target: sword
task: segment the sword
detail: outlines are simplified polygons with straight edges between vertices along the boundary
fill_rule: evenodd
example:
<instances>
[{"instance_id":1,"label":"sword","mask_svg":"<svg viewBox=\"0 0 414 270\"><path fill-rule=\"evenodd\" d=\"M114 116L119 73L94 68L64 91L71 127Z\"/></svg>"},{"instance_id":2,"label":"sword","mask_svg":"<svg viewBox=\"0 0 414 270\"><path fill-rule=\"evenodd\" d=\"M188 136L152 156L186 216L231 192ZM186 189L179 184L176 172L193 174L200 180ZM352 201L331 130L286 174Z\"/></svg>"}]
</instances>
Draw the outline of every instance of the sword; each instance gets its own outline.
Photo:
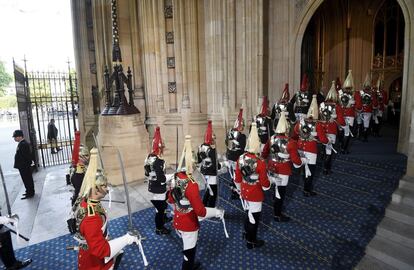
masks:
<instances>
[{"instance_id":1,"label":"sword","mask_svg":"<svg viewBox=\"0 0 414 270\"><path fill-rule=\"evenodd\" d=\"M99 145L97 141L96 135L95 135L93 131L92 133L94 141L96 147L98 152L98 155L100 162L101 167L104 171L104 165L100 149Z\"/></svg>"},{"instance_id":2,"label":"sword","mask_svg":"<svg viewBox=\"0 0 414 270\"><path fill-rule=\"evenodd\" d=\"M125 190L126 201L128 214L128 225L129 233L130 233L137 236L138 240L136 243L138 246L145 266L148 266L148 262L144 253L143 247L141 242L143 239L139 232L134 228L132 220L132 215L130 201L128 188L127 183L123 160L120 152L117 148L117 152L121 170L124 188Z\"/></svg>"},{"instance_id":3,"label":"sword","mask_svg":"<svg viewBox=\"0 0 414 270\"><path fill-rule=\"evenodd\" d=\"M13 215L11 211L11 207L9 199L6 185L5 180L2 169L1 164L0 166L0 177L2 184L4 192L6 205L7 209L8 216L11 218L16 218L18 221L19 217L17 215ZM6 226L10 231L11 232L15 234L19 237L25 240L25 241L29 241L30 239L18 233L17 224L16 225L16 231Z\"/></svg>"}]
</instances>

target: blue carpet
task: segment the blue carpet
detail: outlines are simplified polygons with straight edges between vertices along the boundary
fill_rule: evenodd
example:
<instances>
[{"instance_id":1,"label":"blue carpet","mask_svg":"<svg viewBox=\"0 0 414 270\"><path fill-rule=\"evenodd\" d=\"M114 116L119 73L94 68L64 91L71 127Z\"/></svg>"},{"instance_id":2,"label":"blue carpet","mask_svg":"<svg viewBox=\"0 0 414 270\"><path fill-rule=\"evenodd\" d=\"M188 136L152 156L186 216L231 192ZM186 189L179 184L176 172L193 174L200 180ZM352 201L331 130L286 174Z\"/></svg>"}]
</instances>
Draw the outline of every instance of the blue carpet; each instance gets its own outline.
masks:
<instances>
[{"instance_id":1,"label":"blue carpet","mask_svg":"<svg viewBox=\"0 0 414 270\"><path fill-rule=\"evenodd\" d=\"M333 164L333 173L327 176L316 174L315 189L319 195L311 198L305 198L302 194L303 183L298 171L292 176L287 190L286 213L293 219L288 223L275 223L272 218L272 202L274 195L273 189L266 193L266 199L263 208L262 220L259 229L259 238L266 240L265 247L255 250L247 250L241 236L245 215L238 200L230 200L229 174L220 176L220 206L226 210L226 223L230 238L226 240L221 223L202 221L197 252L197 257L206 269L351 269L356 266L364 254L365 247L375 234L376 227L383 217L386 208L406 166L406 157L395 152L395 134L385 129L385 136L381 138L371 138L367 144L354 140L350 155L338 155ZM138 229L148 239L143 242L145 253L150 264L146 269L180 269L181 257L181 241L175 233L168 236L159 236L154 233L154 209L147 209L133 214L134 223ZM31 257L34 261L29 269L76 269L77 252L65 250L66 246L74 246L75 242L69 234L58 238L21 249L16 252L19 258ZM137 247L131 246L126 248L120 269L143 269L143 263ZM110 222L110 233L113 238L126 233L127 217L121 217ZM318 171L322 170L319 163Z\"/></svg>"}]
</instances>

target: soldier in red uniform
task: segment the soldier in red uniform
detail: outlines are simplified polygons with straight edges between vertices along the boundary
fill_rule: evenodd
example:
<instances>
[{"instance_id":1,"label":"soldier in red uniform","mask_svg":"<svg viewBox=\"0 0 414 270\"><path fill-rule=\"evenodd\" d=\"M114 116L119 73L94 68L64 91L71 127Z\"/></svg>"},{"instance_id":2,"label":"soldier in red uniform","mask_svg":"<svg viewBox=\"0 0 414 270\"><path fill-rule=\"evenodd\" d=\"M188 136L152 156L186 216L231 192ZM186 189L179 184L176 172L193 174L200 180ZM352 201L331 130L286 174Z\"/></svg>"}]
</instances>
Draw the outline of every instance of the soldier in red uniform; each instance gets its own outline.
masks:
<instances>
[{"instance_id":1,"label":"soldier in red uniform","mask_svg":"<svg viewBox=\"0 0 414 270\"><path fill-rule=\"evenodd\" d=\"M338 132L338 126L344 128L346 124L345 123L344 114L342 108L338 104L338 97L334 80L324 102L321 103L319 108L320 112L321 123L325 130L326 135L329 141L329 143L325 145L324 168L323 173L326 175L331 173L332 161L332 157L333 145L335 145Z\"/></svg>"},{"instance_id":2,"label":"soldier in red uniform","mask_svg":"<svg viewBox=\"0 0 414 270\"><path fill-rule=\"evenodd\" d=\"M294 111L297 122L298 121L305 118L311 103L312 98L312 94L310 90L309 91L309 86L308 79L306 73L303 76L301 84L300 91L297 91L290 101L292 108L294 105Z\"/></svg>"},{"instance_id":3,"label":"soldier in red uniform","mask_svg":"<svg viewBox=\"0 0 414 270\"><path fill-rule=\"evenodd\" d=\"M256 123L259 137L261 145L261 149L262 151L264 146L273 134L273 128L272 121L268 114L268 100L266 96L264 96L260 110L260 112L256 117Z\"/></svg>"},{"instance_id":4,"label":"soldier in red uniform","mask_svg":"<svg viewBox=\"0 0 414 270\"><path fill-rule=\"evenodd\" d=\"M227 147L226 156L228 164L228 168L230 175L230 177L234 180L235 175L236 163L238 159L244 152L246 144L246 135L242 133L244 129L243 108L240 109L238 116L234 124L234 126L227 134L225 143ZM238 199L239 197L236 191L236 187L234 186L234 182L232 182L232 199Z\"/></svg>"},{"instance_id":5,"label":"soldier in red uniform","mask_svg":"<svg viewBox=\"0 0 414 270\"><path fill-rule=\"evenodd\" d=\"M318 152L317 145L318 141L326 145L329 142L322 125L318 120L318 109L316 95L313 95L312 102L310 106L308 111L307 118L301 120L295 125L293 138L298 138L298 146L299 152L305 165L305 172L303 173L304 189L303 193L306 197L318 195L313 190L313 178L315 174L316 167L317 153Z\"/></svg>"},{"instance_id":6,"label":"soldier in red uniform","mask_svg":"<svg viewBox=\"0 0 414 270\"><path fill-rule=\"evenodd\" d=\"M294 114L292 105L289 102L290 97L289 90L289 85L286 83L280 99L276 102L272 108L271 118L273 123L273 127L276 128L281 115L281 114L285 113L290 122L294 122L296 119Z\"/></svg>"},{"instance_id":7,"label":"soldier in red uniform","mask_svg":"<svg viewBox=\"0 0 414 270\"><path fill-rule=\"evenodd\" d=\"M357 121L358 127L358 137L363 137L363 142L367 142L369 128L373 110L377 108L378 104L377 102L375 93L371 90L371 80L369 74L367 74L365 81L363 85L363 89L355 93L355 107L358 113Z\"/></svg>"},{"instance_id":8,"label":"soldier in red uniform","mask_svg":"<svg viewBox=\"0 0 414 270\"><path fill-rule=\"evenodd\" d=\"M352 72L353 71L349 70L346 80L344 82L342 89L341 88L341 84L339 78L337 78L336 85L337 90L339 95L339 105L342 109L344 113L345 122L346 124L343 129L343 134L341 134L340 139L341 149L341 153L345 154L349 154L349 148L350 138L352 135L352 130L354 126L355 114L355 102L353 92L353 88L354 84L353 83Z\"/></svg>"},{"instance_id":9,"label":"soldier in red uniform","mask_svg":"<svg viewBox=\"0 0 414 270\"><path fill-rule=\"evenodd\" d=\"M167 217L165 212L168 206L166 199L166 191L167 193L165 170L165 162L162 158L163 152L164 147L165 147L161 137L160 129L157 125L154 135L152 145L152 151L147 157L144 163L145 176L148 180L148 190L152 195L151 203L153 204L156 210L155 219L156 234L160 235L169 234L171 231L164 226L166 222L172 220Z\"/></svg>"},{"instance_id":10,"label":"soldier in red uniform","mask_svg":"<svg viewBox=\"0 0 414 270\"><path fill-rule=\"evenodd\" d=\"M107 179L102 170L98 168L97 148L93 148L90 153L90 162L81 187L80 195L82 199L75 212L77 231L74 238L79 242L78 267L79 270L99 270L116 269L120 260L120 255L117 259L116 257L121 251L127 245L138 242L137 236L128 233L121 237L119 237L108 241L108 231L107 224L108 220L105 209L102 206L100 200L106 196L107 192Z\"/></svg>"},{"instance_id":11,"label":"soldier in red uniform","mask_svg":"<svg viewBox=\"0 0 414 270\"><path fill-rule=\"evenodd\" d=\"M388 97L387 93L383 88L382 82L381 78L378 78L376 86L374 89L374 91L376 95L376 99L378 103L378 106L376 110L374 110L374 114L373 117L374 121L373 132L373 136L380 137L380 130L381 128L383 115L386 110L388 102Z\"/></svg>"},{"instance_id":12,"label":"soldier in red uniform","mask_svg":"<svg viewBox=\"0 0 414 270\"><path fill-rule=\"evenodd\" d=\"M185 139L183 154L178 165L179 171L175 174L174 181L171 185L172 189L168 192L168 199L170 203L174 204L174 214L173 225L181 237L183 242L183 255L182 270L191 270L200 268L200 263L195 261L196 249L199 227L199 218L210 218L215 217L220 219L224 218L224 210L221 209L205 207L200 198L198 185L192 177L193 166L192 161L191 136L187 135Z\"/></svg>"},{"instance_id":13,"label":"soldier in red uniform","mask_svg":"<svg viewBox=\"0 0 414 270\"><path fill-rule=\"evenodd\" d=\"M283 205L285 199L287 184L288 186L289 177L292 173L292 164L297 168L301 166L302 162L298 152L297 142L295 140L288 138L289 130L289 125L286 119L284 110L282 111L274 134L264 148L261 156L265 159L269 158L267 165L269 180L275 184L274 214L274 220L278 222L286 222L290 220L290 218L282 213Z\"/></svg>"},{"instance_id":14,"label":"soldier in red uniform","mask_svg":"<svg viewBox=\"0 0 414 270\"><path fill-rule=\"evenodd\" d=\"M215 207L217 198L217 172L221 167L220 163L217 160L217 154L215 146L215 142L212 127L212 122L208 120L208 125L205 134L204 139L204 143L199 146L197 156L197 163L200 164L200 171L203 175L205 180L206 186L206 191L203 198L203 204L207 207Z\"/></svg>"},{"instance_id":15,"label":"soldier in red uniform","mask_svg":"<svg viewBox=\"0 0 414 270\"><path fill-rule=\"evenodd\" d=\"M260 151L260 140L257 131L256 123L253 121L247 144L246 153L240 156L237 163L235 181L237 187L244 202L246 210L248 211L244 226L245 230L245 235L247 248L250 249L263 246L265 241L257 239L257 233L260 220L262 205L264 198L263 190L268 190L270 187L270 183L267 174L265 162L259 157Z\"/></svg>"}]
</instances>

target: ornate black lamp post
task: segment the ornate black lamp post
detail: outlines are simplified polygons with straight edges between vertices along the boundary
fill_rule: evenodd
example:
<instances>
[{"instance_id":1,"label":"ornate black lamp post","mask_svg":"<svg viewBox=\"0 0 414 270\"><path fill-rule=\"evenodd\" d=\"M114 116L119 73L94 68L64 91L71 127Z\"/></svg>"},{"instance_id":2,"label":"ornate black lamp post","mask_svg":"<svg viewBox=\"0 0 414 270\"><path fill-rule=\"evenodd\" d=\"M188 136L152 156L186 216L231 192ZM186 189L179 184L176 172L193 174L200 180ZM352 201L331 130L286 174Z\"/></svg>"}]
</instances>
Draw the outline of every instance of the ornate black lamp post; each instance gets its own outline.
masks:
<instances>
[{"instance_id":1,"label":"ornate black lamp post","mask_svg":"<svg viewBox=\"0 0 414 270\"><path fill-rule=\"evenodd\" d=\"M116 0L112 0L111 3L113 42L112 56L113 68L112 74L109 74L108 67L105 67L104 75L105 83L105 94L106 103L101 115L123 115L140 113L140 111L135 107L133 99L132 78L132 73L130 68L128 66L127 76L123 72L121 51L119 44L119 35L117 17L117 5ZM125 83L127 87L129 95L129 104L125 95ZM114 84L115 86L113 95L111 89Z\"/></svg>"}]
</instances>

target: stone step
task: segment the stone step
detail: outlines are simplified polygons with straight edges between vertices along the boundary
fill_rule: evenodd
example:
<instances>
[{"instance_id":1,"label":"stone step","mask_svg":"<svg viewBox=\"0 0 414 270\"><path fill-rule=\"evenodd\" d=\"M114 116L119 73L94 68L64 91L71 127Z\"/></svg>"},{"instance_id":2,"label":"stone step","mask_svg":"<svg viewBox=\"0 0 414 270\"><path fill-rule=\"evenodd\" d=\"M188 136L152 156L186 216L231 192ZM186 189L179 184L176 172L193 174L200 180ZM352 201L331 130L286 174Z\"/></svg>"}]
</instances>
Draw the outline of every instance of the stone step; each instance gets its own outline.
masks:
<instances>
[{"instance_id":1,"label":"stone step","mask_svg":"<svg viewBox=\"0 0 414 270\"><path fill-rule=\"evenodd\" d=\"M401 204L398 204L393 202L387 207L386 211L385 216L399 221L407 224L414 225L414 208L412 207Z\"/></svg>"},{"instance_id":2,"label":"stone step","mask_svg":"<svg viewBox=\"0 0 414 270\"><path fill-rule=\"evenodd\" d=\"M397 242L408 247L414 247L414 226L404 223L398 221L388 217L384 217L384 218L381 222L377 228L377 235L392 241Z\"/></svg>"},{"instance_id":3,"label":"stone step","mask_svg":"<svg viewBox=\"0 0 414 270\"><path fill-rule=\"evenodd\" d=\"M409 189L403 188L398 188L392 195L392 201L396 203L407 205L413 207L414 207L414 191Z\"/></svg>"},{"instance_id":4,"label":"stone step","mask_svg":"<svg viewBox=\"0 0 414 270\"><path fill-rule=\"evenodd\" d=\"M413 270L414 266L414 249L405 246L393 241L383 238L380 236L376 235L369 244L366 249L366 254L373 257L378 260L383 262L388 265L391 265L396 268L402 270Z\"/></svg>"},{"instance_id":5,"label":"stone step","mask_svg":"<svg viewBox=\"0 0 414 270\"><path fill-rule=\"evenodd\" d=\"M407 189L413 191L414 191L414 177L406 176L405 176L400 180L399 184L399 188Z\"/></svg>"},{"instance_id":6,"label":"stone step","mask_svg":"<svg viewBox=\"0 0 414 270\"><path fill-rule=\"evenodd\" d=\"M379 270L398 270L398 269L383 262L369 255L365 255L363 258L356 267L355 270L374 270L372 269Z\"/></svg>"}]
</instances>

